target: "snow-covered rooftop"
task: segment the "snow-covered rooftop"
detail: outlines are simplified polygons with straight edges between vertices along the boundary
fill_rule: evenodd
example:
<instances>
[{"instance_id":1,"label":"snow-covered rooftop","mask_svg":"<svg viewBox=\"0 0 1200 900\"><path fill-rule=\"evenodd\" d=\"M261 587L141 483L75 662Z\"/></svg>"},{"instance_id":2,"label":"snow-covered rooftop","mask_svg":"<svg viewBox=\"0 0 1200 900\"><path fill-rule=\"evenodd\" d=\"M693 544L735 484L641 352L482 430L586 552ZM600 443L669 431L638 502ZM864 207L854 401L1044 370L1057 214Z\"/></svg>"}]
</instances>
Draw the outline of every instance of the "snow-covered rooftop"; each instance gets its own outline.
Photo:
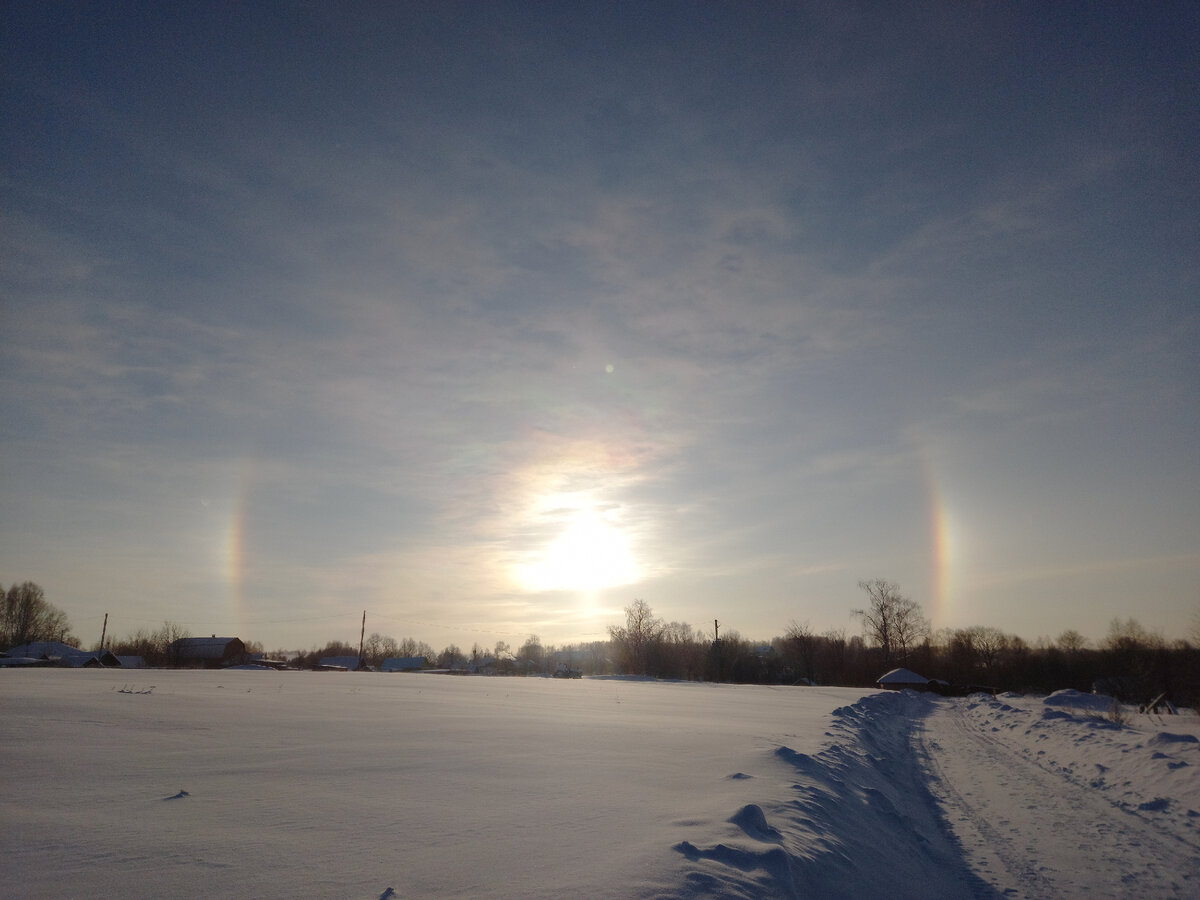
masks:
<instances>
[{"instance_id":1,"label":"snow-covered rooftop","mask_svg":"<svg viewBox=\"0 0 1200 900\"><path fill-rule=\"evenodd\" d=\"M897 668L888 672L879 678L877 683L891 685L914 684L924 685L928 684L929 679L906 668Z\"/></svg>"}]
</instances>

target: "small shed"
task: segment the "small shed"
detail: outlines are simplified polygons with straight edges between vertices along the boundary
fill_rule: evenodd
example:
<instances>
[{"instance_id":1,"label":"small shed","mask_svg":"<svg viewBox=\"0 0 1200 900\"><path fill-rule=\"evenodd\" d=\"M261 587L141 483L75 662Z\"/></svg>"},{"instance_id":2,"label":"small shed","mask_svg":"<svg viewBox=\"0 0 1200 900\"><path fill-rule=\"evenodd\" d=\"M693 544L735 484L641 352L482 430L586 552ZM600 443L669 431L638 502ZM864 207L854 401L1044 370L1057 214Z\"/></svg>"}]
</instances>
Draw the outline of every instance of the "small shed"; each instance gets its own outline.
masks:
<instances>
[{"instance_id":1,"label":"small shed","mask_svg":"<svg viewBox=\"0 0 1200 900\"><path fill-rule=\"evenodd\" d=\"M208 638L181 638L174 641L168 646L168 657L170 664L177 667L214 669L243 664L249 659L243 642L235 637L219 637L215 636Z\"/></svg>"},{"instance_id":2,"label":"small shed","mask_svg":"<svg viewBox=\"0 0 1200 900\"><path fill-rule=\"evenodd\" d=\"M895 690L903 690L907 689L919 691L927 691L932 689L931 680L906 668L898 668L890 671L880 677L877 682L877 686L882 689Z\"/></svg>"},{"instance_id":3,"label":"small shed","mask_svg":"<svg viewBox=\"0 0 1200 900\"><path fill-rule=\"evenodd\" d=\"M425 661L424 657L398 657L385 659L381 665L382 672L409 672L422 670L425 666Z\"/></svg>"}]
</instances>

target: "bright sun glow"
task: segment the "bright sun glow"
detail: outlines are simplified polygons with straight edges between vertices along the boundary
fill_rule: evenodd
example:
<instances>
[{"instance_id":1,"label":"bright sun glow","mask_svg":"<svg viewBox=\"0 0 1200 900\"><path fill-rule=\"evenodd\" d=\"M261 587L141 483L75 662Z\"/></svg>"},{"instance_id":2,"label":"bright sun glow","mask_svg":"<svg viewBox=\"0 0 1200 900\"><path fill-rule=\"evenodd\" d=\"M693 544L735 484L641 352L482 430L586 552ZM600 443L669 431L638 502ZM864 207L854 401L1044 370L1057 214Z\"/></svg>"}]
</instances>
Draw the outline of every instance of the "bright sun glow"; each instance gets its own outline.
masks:
<instances>
[{"instance_id":1,"label":"bright sun glow","mask_svg":"<svg viewBox=\"0 0 1200 900\"><path fill-rule=\"evenodd\" d=\"M637 580L638 572L628 541L617 527L593 510L579 509L574 512L564 531L544 548L532 562L517 566L517 579L526 589L536 591L559 590L591 591L627 584Z\"/></svg>"}]
</instances>

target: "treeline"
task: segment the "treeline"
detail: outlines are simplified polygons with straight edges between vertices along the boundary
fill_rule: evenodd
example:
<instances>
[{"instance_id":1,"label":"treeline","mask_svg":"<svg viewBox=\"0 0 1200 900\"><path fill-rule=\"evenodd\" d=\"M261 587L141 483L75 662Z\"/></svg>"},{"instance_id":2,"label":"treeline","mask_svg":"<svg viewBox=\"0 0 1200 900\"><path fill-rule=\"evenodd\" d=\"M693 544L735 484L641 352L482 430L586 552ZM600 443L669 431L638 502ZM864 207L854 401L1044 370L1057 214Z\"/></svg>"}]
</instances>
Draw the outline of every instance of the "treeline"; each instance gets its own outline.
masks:
<instances>
[{"instance_id":1,"label":"treeline","mask_svg":"<svg viewBox=\"0 0 1200 900\"><path fill-rule=\"evenodd\" d=\"M374 668L381 666L384 660L395 657L422 658L431 666L436 659L436 653L429 644L408 637L399 641L389 636L373 633L362 644L362 658L365 664ZM302 668L313 668L324 657L359 657L359 646L333 640L322 647L303 652L276 650L266 655L272 658L291 661L293 665Z\"/></svg>"},{"instance_id":2,"label":"treeline","mask_svg":"<svg viewBox=\"0 0 1200 900\"><path fill-rule=\"evenodd\" d=\"M792 622L783 635L766 640L748 640L730 628L710 636L687 623L661 620L644 600L634 600L625 611L625 623L609 627L609 639L561 646L546 645L534 634L517 647L501 640L489 649L475 643L468 651L452 643L439 651L423 641L374 633L362 643L362 662L375 669L392 657L421 658L427 667L502 675L539 675L567 669L587 675L621 674L673 679L742 683L871 686L888 670L902 665L959 689L975 687L1043 694L1064 688L1109 693L1127 702L1143 702L1163 692L1177 704L1200 706L1200 619L1191 637L1170 640L1141 626L1135 619L1113 620L1105 637L1094 647L1075 629L1031 645L1019 636L988 625L933 631L918 604L901 594L897 585L877 579L858 584L868 598L862 608L850 611L862 626L859 635L838 628L816 633L805 623ZM40 586L29 581L0 591L0 649L40 640L59 640L78 648L65 614L47 601ZM105 648L118 655L140 656L151 666L169 666L169 644L190 634L180 626L167 621L157 630L140 629L124 637L107 640ZM336 641L306 651L276 650L262 654L301 667L314 667L324 657L360 657L358 644ZM244 640L249 653L263 653L262 643Z\"/></svg>"},{"instance_id":3,"label":"treeline","mask_svg":"<svg viewBox=\"0 0 1200 900\"><path fill-rule=\"evenodd\" d=\"M932 631L915 603L899 594L894 584L878 581L860 583L870 598L867 607L853 611L863 625L863 634L848 635L843 628L816 633L805 624L792 623L785 634L767 641L748 641L731 631L717 641L698 634L685 624L664 622L640 599L626 609L626 625L609 628L615 671L657 677L738 682L869 686L888 670L902 666L961 690L979 688L1026 693L1047 693L1064 688L1107 693L1127 702L1143 703L1164 692L1176 704L1200 706L1200 634L1171 641L1142 627L1136 619L1114 620L1098 646L1091 646L1079 632L1068 629L1054 639L1042 639L1032 646L1019 636L988 626Z\"/></svg>"}]
</instances>

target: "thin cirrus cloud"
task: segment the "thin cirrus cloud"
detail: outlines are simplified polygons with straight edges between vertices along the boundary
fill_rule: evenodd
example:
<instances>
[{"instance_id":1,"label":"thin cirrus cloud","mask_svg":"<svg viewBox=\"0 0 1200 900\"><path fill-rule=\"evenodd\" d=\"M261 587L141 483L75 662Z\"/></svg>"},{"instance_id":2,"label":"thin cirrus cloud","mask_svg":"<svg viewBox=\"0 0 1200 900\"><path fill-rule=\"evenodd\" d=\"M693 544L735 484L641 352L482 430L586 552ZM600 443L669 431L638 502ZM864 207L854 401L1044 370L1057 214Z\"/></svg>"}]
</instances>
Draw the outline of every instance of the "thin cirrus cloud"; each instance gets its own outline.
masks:
<instances>
[{"instance_id":1,"label":"thin cirrus cloud","mask_svg":"<svg viewBox=\"0 0 1200 900\"><path fill-rule=\"evenodd\" d=\"M841 7L525 7L298 10L266 4L221 13L160 9L135 23L120 9L92 21L18 3L6 33L3 319L3 571L40 581L80 627L111 607L137 626L168 618L288 645L322 641L366 607L388 632L459 644L533 632L559 642L599 634L638 595L671 620L710 620L765 638L793 619L845 628L859 578L889 576L924 604L938 625L994 624L1032 637L1073 627L1098 637L1143 576L1147 625L1178 630L1194 605L1196 513L1195 190L1185 47L1195 14L1172 6L1123 20L1049 9L851 11ZM1121 587L1104 588L1105 560L1124 559Z\"/></svg>"}]
</instances>

